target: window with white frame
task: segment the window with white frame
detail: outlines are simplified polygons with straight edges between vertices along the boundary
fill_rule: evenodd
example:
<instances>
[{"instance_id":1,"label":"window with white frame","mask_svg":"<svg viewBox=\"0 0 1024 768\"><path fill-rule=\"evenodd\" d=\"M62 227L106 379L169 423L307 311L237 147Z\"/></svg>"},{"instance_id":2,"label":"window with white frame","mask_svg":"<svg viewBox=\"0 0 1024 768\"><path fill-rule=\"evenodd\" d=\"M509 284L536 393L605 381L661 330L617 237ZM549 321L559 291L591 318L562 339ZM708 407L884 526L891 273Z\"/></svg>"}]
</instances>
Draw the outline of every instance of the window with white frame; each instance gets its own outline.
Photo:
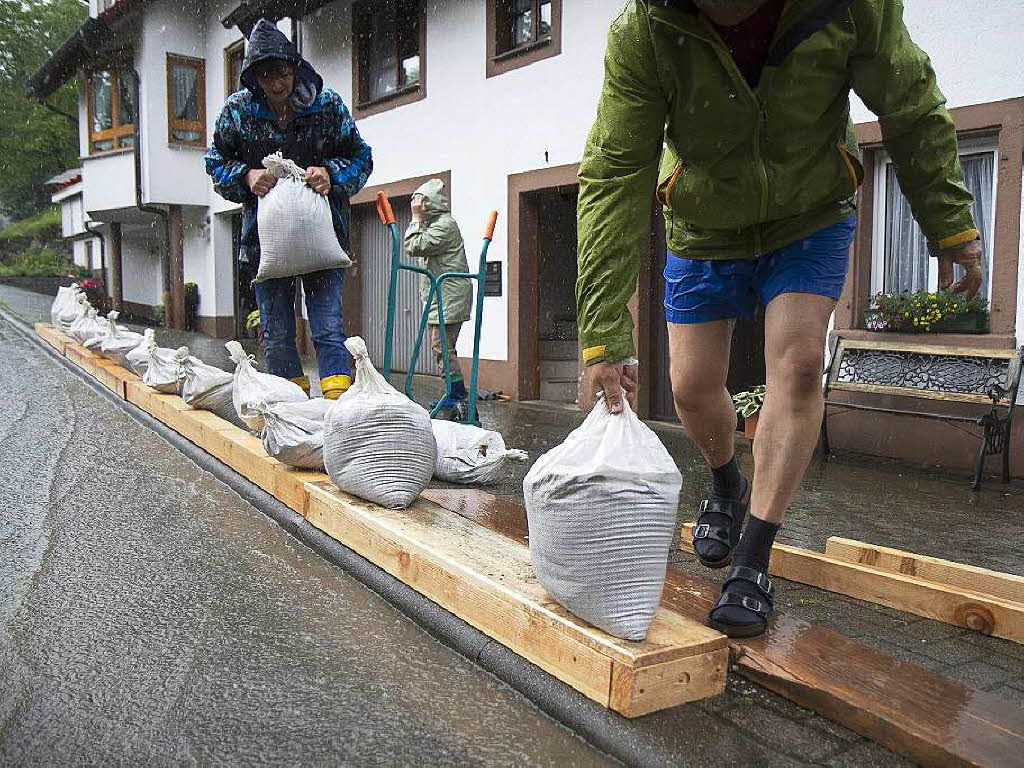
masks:
<instances>
[{"instance_id":1,"label":"window with white frame","mask_svg":"<svg viewBox=\"0 0 1024 768\"><path fill-rule=\"evenodd\" d=\"M938 281L937 260L929 255L926 239L914 218L908 201L901 191L892 161L887 155L881 155L875 170L875 183L872 267L872 293L923 290L937 291ZM965 184L974 198L972 210L984 253L982 295L990 298L990 276L997 168L995 138L985 140L961 141L959 152ZM955 280L962 276L963 271L958 265L955 269Z\"/></svg>"}]
</instances>

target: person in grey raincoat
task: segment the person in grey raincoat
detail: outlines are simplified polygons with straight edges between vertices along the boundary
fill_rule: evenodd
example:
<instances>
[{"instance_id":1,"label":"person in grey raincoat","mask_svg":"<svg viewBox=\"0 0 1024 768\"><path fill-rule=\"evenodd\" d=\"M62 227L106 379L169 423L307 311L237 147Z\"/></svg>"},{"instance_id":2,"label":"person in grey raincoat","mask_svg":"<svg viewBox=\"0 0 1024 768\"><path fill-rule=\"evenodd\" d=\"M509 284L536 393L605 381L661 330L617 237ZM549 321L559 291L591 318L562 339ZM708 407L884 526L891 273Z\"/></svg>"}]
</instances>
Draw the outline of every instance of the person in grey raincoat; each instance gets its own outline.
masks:
<instances>
[{"instance_id":1,"label":"person in grey raincoat","mask_svg":"<svg viewBox=\"0 0 1024 768\"><path fill-rule=\"evenodd\" d=\"M425 260L427 268L435 276L447 272L468 272L468 264L461 232L450 212L449 204L444 192L444 183L439 179L431 179L416 190L411 198L412 221L405 234L405 249L408 256ZM463 323L469 320L473 293L471 281L467 278L453 278L443 282L441 296L450 366L451 390L441 407L454 408L468 397L456 350L456 344ZM435 297L427 320L431 331L431 346L439 365L443 367L440 321ZM421 293L424 303L428 297L431 283L426 277L421 277Z\"/></svg>"}]
</instances>

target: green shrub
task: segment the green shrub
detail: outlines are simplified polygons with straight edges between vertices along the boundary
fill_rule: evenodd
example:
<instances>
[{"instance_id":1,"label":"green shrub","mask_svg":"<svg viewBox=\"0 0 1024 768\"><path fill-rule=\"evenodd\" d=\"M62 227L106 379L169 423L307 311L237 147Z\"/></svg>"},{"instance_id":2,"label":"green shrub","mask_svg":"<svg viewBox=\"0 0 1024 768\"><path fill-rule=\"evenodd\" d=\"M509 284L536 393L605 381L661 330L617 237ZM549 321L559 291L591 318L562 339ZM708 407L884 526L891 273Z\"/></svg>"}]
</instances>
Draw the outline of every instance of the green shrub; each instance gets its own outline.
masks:
<instances>
[{"instance_id":1,"label":"green shrub","mask_svg":"<svg viewBox=\"0 0 1024 768\"><path fill-rule=\"evenodd\" d=\"M29 249L7 264L0 264L0 277L59 277L75 273L77 269L74 264L67 262L52 248L39 248Z\"/></svg>"},{"instance_id":2,"label":"green shrub","mask_svg":"<svg viewBox=\"0 0 1024 768\"><path fill-rule=\"evenodd\" d=\"M0 240L10 240L24 238L32 238L43 239L59 237L61 224L61 214L59 209L54 208L31 217L10 223L6 228L0 230Z\"/></svg>"}]
</instances>

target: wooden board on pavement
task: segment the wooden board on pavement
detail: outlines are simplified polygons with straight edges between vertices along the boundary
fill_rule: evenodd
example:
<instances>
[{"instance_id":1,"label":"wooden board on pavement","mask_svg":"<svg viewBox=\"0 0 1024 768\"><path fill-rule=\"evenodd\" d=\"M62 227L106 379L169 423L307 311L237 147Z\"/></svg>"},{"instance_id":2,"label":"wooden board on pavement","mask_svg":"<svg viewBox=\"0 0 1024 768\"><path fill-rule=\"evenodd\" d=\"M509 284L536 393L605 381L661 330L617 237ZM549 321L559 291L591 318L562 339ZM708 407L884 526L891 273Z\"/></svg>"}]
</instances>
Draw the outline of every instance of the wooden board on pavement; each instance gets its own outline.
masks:
<instances>
[{"instance_id":1,"label":"wooden board on pavement","mask_svg":"<svg viewBox=\"0 0 1024 768\"><path fill-rule=\"evenodd\" d=\"M825 554L834 558L916 578L1013 602L1024 603L1024 576L995 571L970 565L839 537L831 537L827 540Z\"/></svg>"},{"instance_id":2,"label":"wooden board on pavement","mask_svg":"<svg viewBox=\"0 0 1024 768\"><path fill-rule=\"evenodd\" d=\"M36 334L63 356L66 344L72 341L62 330L58 329L47 323L36 323L34 327Z\"/></svg>"},{"instance_id":3,"label":"wooden board on pavement","mask_svg":"<svg viewBox=\"0 0 1024 768\"><path fill-rule=\"evenodd\" d=\"M599 703L631 717L720 693L724 687L728 655L724 636L673 611L660 608L644 642L618 640L572 615L551 598L535 579L527 547L424 499L405 510L389 510L345 495L329 482L310 483L308 521L464 620Z\"/></svg>"},{"instance_id":4,"label":"wooden board on pavement","mask_svg":"<svg viewBox=\"0 0 1024 768\"><path fill-rule=\"evenodd\" d=\"M771 575L893 608L965 628L1019 642L1024 642L1024 603L1012 602L995 597L837 558L819 552L777 543L773 546L769 569ZM689 523L684 529L684 542L692 535Z\"/></svg>"}]
</instances>

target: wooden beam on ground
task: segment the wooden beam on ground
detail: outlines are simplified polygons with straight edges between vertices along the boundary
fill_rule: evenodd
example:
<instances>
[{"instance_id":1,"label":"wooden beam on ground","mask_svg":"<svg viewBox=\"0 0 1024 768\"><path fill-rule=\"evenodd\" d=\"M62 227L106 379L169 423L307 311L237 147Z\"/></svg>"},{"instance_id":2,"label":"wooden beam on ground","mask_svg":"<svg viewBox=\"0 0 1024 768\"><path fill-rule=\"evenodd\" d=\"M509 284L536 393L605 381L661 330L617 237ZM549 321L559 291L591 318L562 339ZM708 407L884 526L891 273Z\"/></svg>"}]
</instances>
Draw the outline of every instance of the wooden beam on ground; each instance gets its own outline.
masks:
<instances>
[{"instance_id":1,"label":"wooden beam on ground","mask_svg":"<svg viewBox=\"0 0 1024 768\"><path fill-rule=\"evenodd\" d=\"M36 323L34 327L37 335L45 341L60 354L64 356L65 345L72 340L60 330L47 323Z\"/></svg>"},{"instance_id":2,"label":"wooden beam on ground","mask_svg":"<svg viewBox=\"0 0 1024 768\"><path fill-rule=\"evenodd\" d=\"M785 613L773 615L768 633L758 638L729 640L733 670L758 684L823 715L922 764L939 766L958 765L1017 766L1024 751L1024 709L1002 698L967 686ZM522 543L528 534L525 511L520 504L474 489L427 489L423 497ZM719 594L716 586L670 566L661 605L697 621L704 621Z\"/></svg>"},{"instance_id":3,"label":"wooden beam on ground","mask_svg":"<svg viewBox=\"0 0 1024 768\"><path fill-rule=\"evenodd\" d=\"M916 578L1013 602L1024 602L1024 576L1005 573L969 565L839 537L831 537L827 540L825 554L834 558Z\"/></svg>"},{"instance_id":4,"label":"wooden beam on ground","mask_svg":"<svg viewBox=\"0 0 1024 768\"><path fill-rule=\"evenodd\" d=\"M630 717L721 693L724 686L728 654L725 637L672 611L659 609L644 642L621 641L578 619L555 602L535 580L527 547L424 499L405 510L389 510L349 497L328 482L311 484L308 521L462 619L596 701Z\"/></svg>"},{"instance_id":5,"label":"wooden beam on ground","mask_svg":"<svg viewBox=\"0 0 1024 768\"><path fill-rule=\"evenodd\" d=\"M1024 642L1024 603L1018 603L840 559L818 552L777 543L773 546L769 569L770 575L859 599L1017 642ZM684 526L684 542L692 548L692 523Z\"/></svg>"},{"instance_id":6,"label":"wooden beam on ground","mask_svg":"<svg viewBox=\"0 0 1024 768\"><path fill-rule=\"evenodd\" d=\"M79 347L67 357L95 375L118 381L125 398L302 514L309 522L488 635L596 701L630 718L723 692L728 664L726 637L665 607L658 610L645 641L637 643L617 639L571 615L548 595L535 579L527 546L423 499L407 510L388 510L341 493L324 473L290 468L267 455L259 438L209 412L194 410L177 396L161 394L143 385L137 376Z\"/></svg>"},{"instance_id":7,"label":"wooden beam on ground","mask_svg":"<svg viewBox=\"0 0 1024 768\"><path fill-rule=\"evenodd\" d=\"M115 393L120 399L125 399L125 382L138 380L137 376L113 361L105 358L69 338L63 346L63 354L80 368L88 373L99 382Z\"/></svg>"}]
</instances>

